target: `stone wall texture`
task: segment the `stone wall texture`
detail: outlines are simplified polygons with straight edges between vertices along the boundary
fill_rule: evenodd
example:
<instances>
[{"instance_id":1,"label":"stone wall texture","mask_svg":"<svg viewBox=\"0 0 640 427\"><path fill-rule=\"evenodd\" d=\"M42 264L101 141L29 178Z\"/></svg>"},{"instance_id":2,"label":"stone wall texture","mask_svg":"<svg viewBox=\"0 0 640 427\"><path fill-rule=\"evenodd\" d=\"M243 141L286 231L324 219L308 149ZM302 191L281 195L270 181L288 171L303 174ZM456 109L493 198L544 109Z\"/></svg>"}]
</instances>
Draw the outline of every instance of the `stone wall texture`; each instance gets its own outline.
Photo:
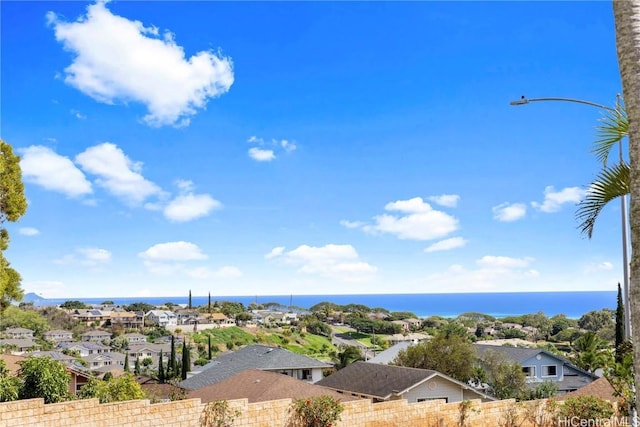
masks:
<instances>
[{"instance_id":1,"label":"stone wall texture","mask_svg":"<svg viewBox=\"0 0 640 427\"><path fill-rule=\"evenodd\" d=\"M41 398L0 403L0 427L27 426L58 427L68 426L81 427L119 427L123 426L140 427L199 427L201 414L205 406L199 399L190 399L161 403L152 403L148 400L141 400L102 404L96 399L81 400L45 405ZM558 421L542 420L545 401L536 401L518 404L511 400L482 403L478 401L467 401L466 410L461 411L461 403L446 403L442 401L430 401L408 404L406 400L399 400L374 404L367 400L344 402L344 410L336 427L403 427L407 426L436 427L463 426L468 427L509 426L529 427L558 425ZM246 399L229 401L230 407L238 409L241 414L232 425L238 427L260 427L289 426L289 411L292 401L287 399L249 404ZM461 413L466 415L462 420Z\"/></svg>"}]
</instances>

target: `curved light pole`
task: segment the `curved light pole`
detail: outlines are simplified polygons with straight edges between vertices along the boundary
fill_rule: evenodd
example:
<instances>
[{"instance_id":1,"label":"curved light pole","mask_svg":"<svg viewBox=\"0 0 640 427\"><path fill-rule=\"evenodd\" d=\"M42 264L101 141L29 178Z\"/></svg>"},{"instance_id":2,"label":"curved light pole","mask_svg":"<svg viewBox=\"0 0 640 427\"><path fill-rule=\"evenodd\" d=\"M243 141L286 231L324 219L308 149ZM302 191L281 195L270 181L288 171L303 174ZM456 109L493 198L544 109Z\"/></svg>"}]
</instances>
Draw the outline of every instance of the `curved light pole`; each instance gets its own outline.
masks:
<instances>
[{"instance_id":1,"label":"curved light pole","mask_svg":"<svg viewBox=\"0 0 640 427\"><path fill-rule=\"evenodd\" d=\"M627 204L626 195L622 195L621 200L622 241L623 271L624 316L625 328L625 338L629 339L631 336L629 293L629 259L628 236L629 232L628 221ZM558 97L534 98L527 98L523 95L520 100L511 101L510 105L514 106L525 105L534 102L556 101L576 103L587 105L611 112L617 112L616 109L600 104L589 101L579 99ZM623 148L621 139L619 146L619 162L623 163Z\"/></svg>"}]
</instances>

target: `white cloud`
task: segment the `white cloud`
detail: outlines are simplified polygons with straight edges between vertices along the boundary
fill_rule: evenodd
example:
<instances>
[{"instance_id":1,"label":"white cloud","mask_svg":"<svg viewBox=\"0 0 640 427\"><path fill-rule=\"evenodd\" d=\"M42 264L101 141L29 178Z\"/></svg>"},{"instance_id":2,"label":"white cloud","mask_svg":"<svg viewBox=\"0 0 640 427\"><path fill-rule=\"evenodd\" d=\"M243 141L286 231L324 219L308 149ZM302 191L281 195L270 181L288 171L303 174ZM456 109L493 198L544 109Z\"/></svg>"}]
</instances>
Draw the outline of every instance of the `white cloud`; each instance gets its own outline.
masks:
<instances>
[{"instance_id":1,"label":"white cloud","mask_svg":"<svg viewBox=\"0 0 640 427\"><path fill-rule=\"evenodd\" d=\"M531 203L534 208L546 213L551 213L559 211L563 204L569 203L578 204L585 195L585 190L578 187L568 187L556 192L553 186L547 186L544 191L545 198L542 203L534 202Z\"/></svg>"},{"instance_id":2,"label":"white cloud","mask_svg":"<svg viewBox=\"0 0 640 427\"><path fill-rule=\"evenodd\" d=\"M22 227L19 229L19 233L22 235L29 236L35 236L41 233L40 232L38 229L31 227Z\"/></svg>"},{"instance_id":3,"label":"white cloud","mask_svg":"<svg viewBox=\"0 0 640 427\"><path fill-rule=\"evenodd\" d=\"M114 144L106 142L89 148L76 156L76 161L84 171L98 176L96 183L114 195L123 199L128 203L139 204L152 195L159 195L163 192L157 185L147 180L140 174L142 163L138 162L133 162Z\"/></svg>"},{"instance_id":4,"label":"white cloud","mask_svg":"<svg viewBox=\"0 0 640 427\"><path fill-rule=\"evenodd\" d=\"M524 268L530 265L535 259L529 257L521 258L515 258L503 256L495 256L487 255L476 261L476 263L482 267L493 268Z\"/></svg>"},{"instance_id":5,"label":"white cloud","mask_svg":"<svg viewBox=\"0 0 640 427\"><path fill-rule=\"evenodd\" d=\"M293 142L287 141L289 140L281 140L280 142L280 146L287 152L291 152L296 150L297 149L297 145Z\"/></svg>"},{"instance_id":6,"label":"white cloud","mask_svg":"<svg viewBox=\"0 0 640 427\"><path fill-rule=\"evenodd\" d=\"M524 258L520 259L501 256L486 256L476 261L478 268L468 269L458 264L453 265L441 272L431 274L425 279L425 284L437 283L441 289L445 289L449 292L473 292L504 291L504 283L518 283L522 289L532 289L537 285L532 280L541 276L538 271L529 266L534 260L530 258ZM514 287L512 291L518 291Z\"/></svg>"},{"instance_id":7,"label":"white cloud","mask_svg":"<svg viewBox=\"0 0 640 427\"><path fill-rule=\"evenodd\" d=\"M65 289L63 282L59 281L31 281L29 282L23 282L22 286L25 290L25 292L31 292L35 293L40 296L46 298L63 298L69 296L69 291Z\"/></svg>"},{"instance_id":8,"label":"white cloud","mask_svg":"<svg viewBox=\"0 0 640 427\"><path fill-rule=\"evenodd\" d=\"M467 244L467 240L461 237L455 237L439 241L431 245L425 249L425 252L432 253L430 252L445 251L450 250L458 248L463 247Z\"/></svg>"},{"instance_id":9,"label":"white cloud","mask_svg":"<svg viewBox=\"0 0 640 427\"><path fill-rule=\"evenodd\" d=\"M355 221L341 220L340 223L340 225L344 226L344 227L353 229L356 228L360 228L366 225L364 223L360 221Z\"/></svg>"},{"instance_id":10,"label":"white cloud","mask_svg":"<svg viewBox=\"0 0 640 427\"><path fill-rule=\"evenodd\" d=\"M460 197L459 195L449 194L446 194L438 196L432 196L428 199L439 205L446 207L456 207Z\"/></svg>"},{"instance_id":11,"label":"white cloud","mask_svg":"<svg viewBox=\"0 0 640 427\"><path fill-rule=\"evenodd\" d=\"M285 247L281 247L283 246L279 247L276 247L272 249L269 253L264 256L266 260L267 259L271 259L279 256L283 254L285 249Z\"/></svg>"},{"instance_id":12,"label":"white cloud","mask_svg":"<svg viewBox=\"0 0 640 427\"><path fill-rule=\"evenodd\" d=\"M235 278L242 277L242 271L238 268L234 266L224 266L216 270L212 270L207 267L198 267L190 269L185 269L185 274L190 277L196 279L212 279L216 278L221 279L230 279Z\"/></svg>"},{"instance_id":13,"label":"white cloud","mask_svg":"<svg viewBox=\"0 0 640 427\"><path fill-rule=\"evenodd\" d=\"M249 156L253 159L260 162L266 162L274 160L276 157L273 150L267 149L263 149L255 147L251 147L248 151Z\"/></svg>"},{"instance_id":14,"label":"white cloud","mask_svg":"<svg viewBox=\"0 0 640 427\"><path fill-rule=\"evenodd\" d=\"M343 245L329 244L321 247L315 247L306 245L302 245L295 249L286 253L278 251L284 262L299 267L298 271L302 273L310 274L348 282L360 282L370 280L377 271L377 268L359 259L359 255L351 245Z\"/></svg>"},{"instance_id":15,"label":"white cloud","mask_svg":"<svg viewBox=\"0 0 640 427\"><path fill-rule=\"evenodd\" d=\"M76 197L86 195L92 193L91 183L86 179L84 175L73 163L69 158L59 155L49 148L42 146L32 146L18 151L22 154L20 164L25 181L33 183L46 189L59 192L71 197Z\"/></svg>"},{"instance_id":16,"label":"white cloud","mask_svg":"<svg viewBox=\"0 0 640 427\"><path fill-rule=\"evenodd\" d=\"M525 204L519 203L503 203L493 207L492 210L494 215L494 219L503 222L511 222L516 221L524 217L527 209Z\"/></svg>"},{"instance_id":17,"label":"white cloud","mask_svg":"<svg viewBox=\"0 0 640 427\"><path fill-rule=\"evenodd\" d=\"M384 208L389 211L397 211L407 214L402 216L384 214L374 217L375 224L362 226L362 230L373 233L380 232L396 235L399 239L422 240L429 240L442 238L458 229L458 220L444 212L435 210L420 197L407 200L402 200L389 203Z\"/></svg>"},{"instance_id":18,"label":"white cloud","mask_svg":"<svg viewBox=\"0 0 640 427\"><path fill-rule=\"evenodd\" d=\"M226 93L234 82L231 59L210 51L201 51L186 59L184 49L175 43L173 34L167 31L160 38L158 29L154 27L145 27L143 23L112 14L104 5L108 2L99 0L94 4L88 6L86 15L73 22L64 22L52 12L47 13L48 22L54 27L56 40L62 43L65 49L73 54L73 61L65 70L65 82L98 101L108 103L135 101L144 104L149 112L143 119L152 126L173 125L187 125L190 117L199 109L205 108L208 100Z\"/></svg>"},{"instance_id":19,"label":"white cloud","mask_svg":"<svg viewBox=\"0 0 640 427\"><path fill-rule=\"evenodd\" d=\"M591 273L603 271L609 271L613 269L613 265L612 263L608 261L604 261L604 262L588 264L585 269L586 273Z\"/></svg>"},{"instance_id":20,"label":"white cloud","mask_svg":"<svg viewBox=\"0 0 640 427\"><path fill-rule=\"evenodd\" d=\"M73 109L70 110L70 114L71 114L77 118L77 119L82 120L86 119L87 117L86 115L81 113L80 111Z\"/></svg>"},{"instance_id":21,"label":"white cloud","mask_svg":"<svg viewBox=\"0 0 640 427\"><path fill-rule=\"evenodd\" d=\"M184 222L199 218L208 215L212 210L221 208L222 204L207 194L187 194L183 195L180 195L175 198L164 208L164 215L167 219L178 222Z\"/></svg>"},{"instance_id":22,"label":"white cloud","mask_svg":"<svg viewBox=\"0 0 640 427\"><path fill-rule=\"evenodd\" d=\"M295 142L284 139L279 140L273 139L266 141L262 138L254 135L248 138L246 142L257 145L257 147L253 147L248 150L248 156L257 161L266 162L275 160L277 156L275 152L282 152L289 153L294 151L298 148Z\"/></svg>"},{"instance_id":23,"label":"white cloud","mask_svg":"<svg viewBox=\"0 0 640 427\"><path fill-rule=\"evenodd\" d=\"M105 249L90 247L85 248L78 248L74 254L66 254L61 258L54 260L55 263L61 265L82 265L88 267L97 267L102 266L111 262L111 252Z\"/></svg>"},{"instance_id":24,"label":"white cloud","mask_svg":"<svg viewBox=\"0 0 640 427\"><path fill-rule=\"evenodd\" d=\"M138 256L144 260L149 261L162 262L202 260L207 259L207 255L203 253L201 249L196 245L192 243L183 241L160 243L152 246L143 252L139 253Z\"/></svg>"}]
</instances>

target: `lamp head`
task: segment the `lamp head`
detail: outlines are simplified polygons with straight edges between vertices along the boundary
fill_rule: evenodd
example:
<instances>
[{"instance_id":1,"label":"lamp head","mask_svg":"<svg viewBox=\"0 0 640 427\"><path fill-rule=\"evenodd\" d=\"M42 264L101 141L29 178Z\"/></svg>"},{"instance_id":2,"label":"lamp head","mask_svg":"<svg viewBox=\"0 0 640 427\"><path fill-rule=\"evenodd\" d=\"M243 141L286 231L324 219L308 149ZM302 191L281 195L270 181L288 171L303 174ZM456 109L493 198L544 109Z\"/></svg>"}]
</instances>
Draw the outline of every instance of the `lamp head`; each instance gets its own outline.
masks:
<instances>
[{"instance_id":1,"label":"lamp head","mask_svg":"<svg viewBox=\"0 0 640 427\"><path fill-rule=\"evenodd\" d=\"M523 95L520 100L511 101L510 104L511 105L515 106L520 105L524 105L529 103L529 100Z\"/></svg>"}]
</instances>

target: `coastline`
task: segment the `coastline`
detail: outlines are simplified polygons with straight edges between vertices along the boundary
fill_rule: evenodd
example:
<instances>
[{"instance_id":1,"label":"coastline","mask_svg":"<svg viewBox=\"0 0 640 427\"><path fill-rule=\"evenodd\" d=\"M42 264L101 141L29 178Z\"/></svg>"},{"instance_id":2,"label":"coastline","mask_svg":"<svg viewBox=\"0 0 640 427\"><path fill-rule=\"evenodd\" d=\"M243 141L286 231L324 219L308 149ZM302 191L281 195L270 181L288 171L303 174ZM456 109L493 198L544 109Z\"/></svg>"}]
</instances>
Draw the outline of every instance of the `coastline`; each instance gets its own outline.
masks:
<instances>
[{"instance_id":1,"label":"coastline","mask_svg":"<svg viewBox=\"0 0 640 427\"><path fill-rule=\"evenodd\" d=\"M282 306L307 309L320 302L331 302L338 305L359 304L372 308L382 308L392 311L404 311L411 312L422 318L431 316L454 317L466 312L477 312L490 315L497 318L541 312L548 316L563 314L570 318L577 318L590 311L606 308L615 309L617 291L558 291L556 292L511 292L489 293L436 293L414 294L382 294L286 295L228 296L218 296L211 293L211 301L230 301L242 303L246 306L253 302L260 304L276 303ZM77 300L89 304L99 304L105 301L112 301L117 305L128 305L138 301L160 306L168 301L177 304L188 304L188 289L183 296L167 297L59 298L42 298L34 294L27 294L24 302L33 302L35 306L58 305L71 300ZM202 296L193 295L191 303L195 306L208 304L208 295Z\"/></svg>"}]
</instances>

